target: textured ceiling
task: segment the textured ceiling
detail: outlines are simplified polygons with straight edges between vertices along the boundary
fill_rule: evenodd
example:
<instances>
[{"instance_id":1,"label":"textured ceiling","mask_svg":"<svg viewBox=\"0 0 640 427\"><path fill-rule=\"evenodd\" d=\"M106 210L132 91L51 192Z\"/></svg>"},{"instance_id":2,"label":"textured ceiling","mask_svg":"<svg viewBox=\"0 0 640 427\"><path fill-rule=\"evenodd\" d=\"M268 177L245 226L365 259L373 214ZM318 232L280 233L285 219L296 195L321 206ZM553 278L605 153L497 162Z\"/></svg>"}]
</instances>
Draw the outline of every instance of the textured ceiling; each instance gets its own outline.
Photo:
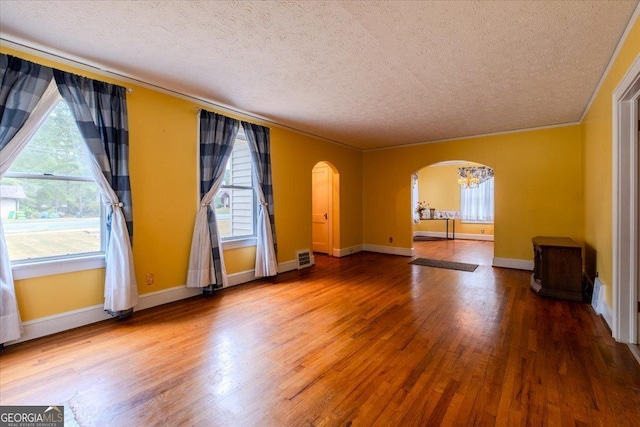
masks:
<instances>
[{"instance_id":1,"label":"textured ceiling","mask_svg":"<svg viewBox=\"0 0 640 427\"><path fill-rule=\"evenodd\" d=\"M178 1L0 1L0 38L113 71L119 74L225 106L357 148L368 149L579 121L636 7L637 1L479 1L408 2L312 1L270 2Z\"/></svg>"}]
</instances>

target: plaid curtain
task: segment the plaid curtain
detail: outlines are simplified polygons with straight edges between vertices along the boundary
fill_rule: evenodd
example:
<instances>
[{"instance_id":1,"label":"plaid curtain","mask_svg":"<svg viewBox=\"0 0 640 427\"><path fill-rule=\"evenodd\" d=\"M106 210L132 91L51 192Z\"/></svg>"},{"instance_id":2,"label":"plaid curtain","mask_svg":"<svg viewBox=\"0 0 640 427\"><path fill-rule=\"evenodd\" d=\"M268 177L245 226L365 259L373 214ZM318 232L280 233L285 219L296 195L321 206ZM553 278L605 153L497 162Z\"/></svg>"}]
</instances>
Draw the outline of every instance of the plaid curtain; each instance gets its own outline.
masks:
<instances>
[{"instance_id":1,"label":"plaid curtain","mask_svg":"<svg viewBox=\"0 0 640 427\"><path fill-rule=\"evenodd\" d=\"M202 110L200 114L199 126L200 154L200 187L201 205L197 214L192 241L187 280L187 286L204 288L204 292L211 292L214 284L217 289L224 286L227 280L222 259L221 245L216 222L215 211L211 204L223 180L225 168L232 151L239 127L239 121L219 114Z\"/></svg>"},{"instance_id":2,"label":"plaid curtain","mask_svg":"<svg viewBox=\"0 0 640 427\"><path fill-rule=\"evenodd\" d=\"M10 165L23 147L13 147L8 146L18 132L25 124L46 90L52 78L52 69L8 55L0 54L0 146L1 168L0 177L9 169ZM0 344L20 338L22 326L17 302L11 266L1 221L0 222ZM12 155L7 154L6 149L13 151Z\"/></svg>"},{"instance_id":3,"label":"plaid curtain","mask_svg":"<svg viewBox=\"0 0 640 427\"><path fill-rule=\"evenodd\" d=\"M0 150L4 148L26 121L47 88L53 76L52 69L12 56L0 54Z\"/></svg>"},{"instance_id":4,"label":"plaid curtain","mask_svg":"<svg viewBox=\"0 0 640 427\"><path fill-rule=\"evenodd\" d=\"M256 191L259 202L257 224L257 240L255 277L273 276L277 274L276 246L274 210L270 155L270 132L269 128L245 122L242 123L250 150L254 169L254 178L257 184Z\"/></svg>"},{"instance_id":5,"label":"plaid curtain","mask_svg":"<svg viewBox=\"0 0 640 427\"><path fill-rule=\"evenodd\" d=\"M122 210L125 216L128 233L133 243L133 225L132 202L129 169L128 115L126 101L126 88L53 69L54 75L59 91L67 103L75 118L79 129L91 154L100 167L107 181L123 205Z\"/></svg>"},{"instance_id":6,"label":"plaid curtain","mask_svg":"<svg viewBox=\"0 0 640 427\"><path fill-rule=\"evenodd\" d=\"M105 311L122 316L124 312L130 312L138 300L138 294L135 276L131 246L133 231L132 200L128 166L129 162L128 121L125 88L60 71L54 69L54 77L61 95L68 105L75 119L88 151L90 160L90 168L107 206L107 238L105 284Z\"/></svg>"}]
</instances>

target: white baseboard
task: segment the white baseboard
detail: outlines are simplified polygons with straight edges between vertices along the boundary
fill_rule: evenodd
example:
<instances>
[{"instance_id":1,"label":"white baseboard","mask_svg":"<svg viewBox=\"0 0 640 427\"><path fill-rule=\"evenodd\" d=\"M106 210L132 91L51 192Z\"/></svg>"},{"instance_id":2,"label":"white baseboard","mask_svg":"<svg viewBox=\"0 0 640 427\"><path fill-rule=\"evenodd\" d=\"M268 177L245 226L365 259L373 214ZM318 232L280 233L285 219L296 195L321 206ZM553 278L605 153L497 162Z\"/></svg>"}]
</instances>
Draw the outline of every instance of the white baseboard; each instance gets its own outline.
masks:
<instances>
[{"instance_id":1,"label":"white baseboard","mask_svg":"<svg viewBox=\"0 0 640 427\"><path fill-rule=\"evenodd\" d=\"M10 345L38 338L113 318L104 311L103 305L97 305L23 322L23 330L20 338L4 344ZM138 304L134 307L134 311L138 311L196 296L202 293L201 288L188 288L184 285L140 295ZM256 279L254 269L242 272L228 275L229 287L249 282ZM288 267L293 262L293 269L298 268L295 260L279 265L280 272L287 271L280 268L284 264Z\"/></svg>"},{"instance_id":2,"label":"white baseboard","mask_svg":"<svg viewBox=\"0 0 640 427\"><path fill-rule=\"evenodd\" d=\"M404 248L385 246L379 245L363 244L363 250L366 251L381 253L387 254L404 256L413 257L414 255L414 248Z\"/></svg>"},{"instance_id":3,"label":"white baseboard","mask_svg":"<svg viewBox=\"0 0 640 427\"><path fill-rule=\"evenodd\" d=\"M609 329L613 331L613 316L612 309L603 298L600 303L599 307L601 311L600 313L609 327Z\"/></svg>"},{"instance_id":4,"label":"white baseboard","mask_svg":"<svg viewBox=\"0 0 640 427\"><path fill-rule=\"evenodd\" d=\"M278 264L278 272L280 273L284 273L284 272L296 270L298 267L296 259L288 261L282 262ZM310 256L311 265L315 265L315 258L312 252Z\"/></svg>"},{"instance_id":5,"label":"white baseboard","mask_svg":"<svg viewBox=\"0 0 640 427\"><path fill-rule=\"evenodd\" d=\"M348 248L334 249L333 252L333 256L336 257L342 257L351 255L355 253L360 252L363 250L363 245L355 245L357 246L346 247Z\"/></svg>"},{"instance_id":6,"label":"white baseboard","mask_svg":"<svg viewBox=\"0 0 640 427\"><path fill-rule=\"evenodd\" d=\"M493 259L492 266L499 267L517 269L530 271L534 271L534 262L529 260L514 259L506 258L500 258L494 257Z\"/></svg>"},{"instance_id":7,"label":"white baseboard","mask_svg":"<svg viewBox=\"0 0 640 427\"><path fill-rule=\"evenodd\" d=\"M23 330L20 338L5 344L9 345L38 338L109 319L114 319L105 312L103 305L97 305L23 322ZM201 289L195 288L188 288L184 285L155 292L140 295L138 303L133 311L138 311L175 301L191 297L201 293Z\"/></svg>"},{"instance_id":8,"label":"white baseboard","mask_svg":"<svg viewBox=\"0 0 640 427\"><path fill-rule=\"evenodd\" d=\"M228 287L230 287L249 282L257 279L255 276L255 270L254 269L232 274L227 275L228 279Z\"/></svg>"},{"instance_id":9,"label":"white baseboard","mask_svg":"<svg viewBox=\"0 0 640 427\"><path fill-rule=\"evenodd\" d=\"M455 233L455 239L471 240L494 241L494 235L479 234ZM418 231L414 231L414 236L425 237L429 237L446 238L447 236L445 232ZM452 234L450 231L449 235L451 238Z\"/></svg>"},{"instance_id":10,"label":"white baseboard","mask_svg":"<svg viewBox=\"0 0 640 427\"><path fill-rule=\"evenodd\" d=\"M639 364L640 364L640 351L638 345L634 344L627 344L631 352Z\"/></svg>"}]
</instances>

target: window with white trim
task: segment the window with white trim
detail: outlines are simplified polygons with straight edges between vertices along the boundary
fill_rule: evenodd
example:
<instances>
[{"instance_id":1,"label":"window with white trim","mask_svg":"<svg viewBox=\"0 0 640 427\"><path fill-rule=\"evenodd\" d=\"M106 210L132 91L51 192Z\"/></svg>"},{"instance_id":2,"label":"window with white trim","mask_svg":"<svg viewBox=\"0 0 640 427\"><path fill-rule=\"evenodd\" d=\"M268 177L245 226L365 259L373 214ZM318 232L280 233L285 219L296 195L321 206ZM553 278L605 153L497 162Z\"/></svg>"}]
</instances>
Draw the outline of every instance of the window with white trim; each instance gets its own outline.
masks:
<instances>
[{"instance_id":1,"label":"window with white trim","mask_svg":"<svg viewBox=\"0 0 640 427\"><path fill-rule=\"evenodd\" d=\"M242 129L240 129L231 154L226 166L223 182L214 199L214 204L219 233L222 240L232 240L254 238L256 226L256 201L253 177L253 166L250 151Z\"/></svg>"},{"instance_id":2,"label":"window with white trim","mask_svg":"<svg viewBox=\"0 0 640 427\"><path fill-rule=\"evenodd\" d=\"M91 255L100 255L104 253L104 231L103 222L104 210L100 200L100 191L90 174L83 140L66 102L61 100L48 116L38 131L20 154L0 183L1 214L10 260L14 263L68 259Z\"/></svg>"}]
</instances>

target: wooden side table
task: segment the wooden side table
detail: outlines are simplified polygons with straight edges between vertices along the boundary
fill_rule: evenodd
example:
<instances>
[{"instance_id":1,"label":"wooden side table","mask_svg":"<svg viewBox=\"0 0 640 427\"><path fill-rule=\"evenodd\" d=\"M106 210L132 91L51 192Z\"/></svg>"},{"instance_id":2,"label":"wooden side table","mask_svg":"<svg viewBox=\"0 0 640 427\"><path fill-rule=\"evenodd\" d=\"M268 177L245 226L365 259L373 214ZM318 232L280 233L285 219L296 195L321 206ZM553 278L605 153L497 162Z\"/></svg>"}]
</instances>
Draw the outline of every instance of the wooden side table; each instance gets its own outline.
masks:
<instances>
[{"instance_id":1,"label":"wooden side table","mask_svg":"<svg viewBox=\"0 0 640 427\"><path fill-rule=\"evenodd\" d=\"M531 277L530 286L536 294L549 297L579 301L583 301L582 276L582 246L569 238L563 237L553 237L539 236L532 239L534 254L534 272Z\"/></svg>"}]
</instances>

